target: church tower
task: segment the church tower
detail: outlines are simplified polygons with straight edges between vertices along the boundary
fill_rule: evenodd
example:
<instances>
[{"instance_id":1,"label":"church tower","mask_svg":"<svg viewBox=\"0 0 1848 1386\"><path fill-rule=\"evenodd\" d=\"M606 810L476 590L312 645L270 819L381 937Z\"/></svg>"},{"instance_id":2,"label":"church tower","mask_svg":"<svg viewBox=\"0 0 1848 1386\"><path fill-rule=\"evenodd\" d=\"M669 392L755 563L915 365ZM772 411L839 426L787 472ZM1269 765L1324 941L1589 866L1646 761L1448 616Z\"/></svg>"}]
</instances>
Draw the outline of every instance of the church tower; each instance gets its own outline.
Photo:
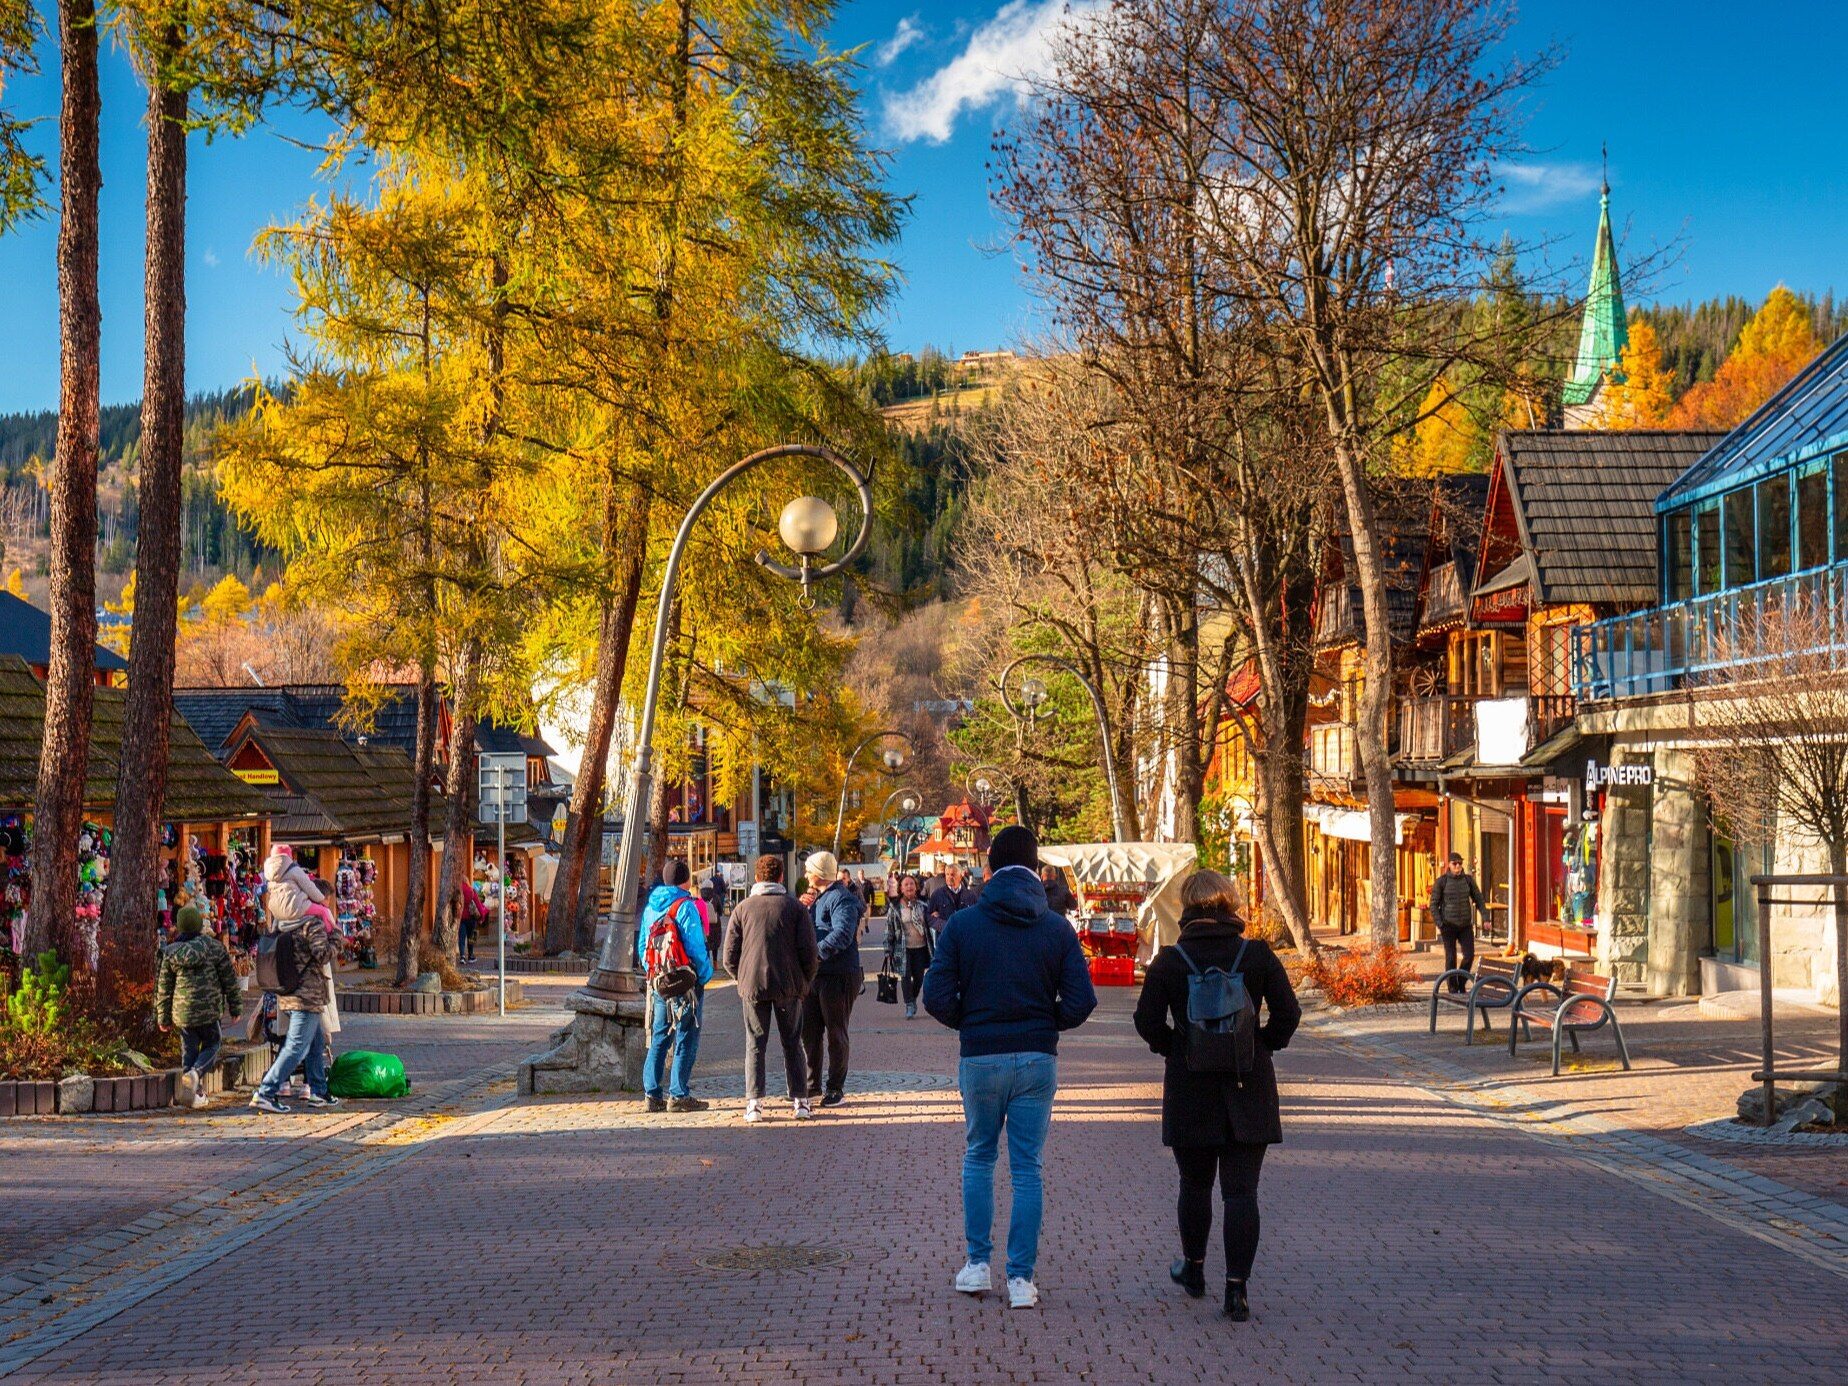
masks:
<instances>
[{"instance_id":1,"label":"church tower","mask_svg":"<svg viewBox=\"0 0 1848 1386\"><path fill-rule=\"evenodd\" d=\"M1599 398L1607 373L1615 370L1627 342L1627 323L1611 228L1609 206L1610 189L1607 176L1602 185L1599 223L1576 360L1563 390L1564 422L1567 429L1592 427L1600 409Z\"/></svg>"}]
</instances>

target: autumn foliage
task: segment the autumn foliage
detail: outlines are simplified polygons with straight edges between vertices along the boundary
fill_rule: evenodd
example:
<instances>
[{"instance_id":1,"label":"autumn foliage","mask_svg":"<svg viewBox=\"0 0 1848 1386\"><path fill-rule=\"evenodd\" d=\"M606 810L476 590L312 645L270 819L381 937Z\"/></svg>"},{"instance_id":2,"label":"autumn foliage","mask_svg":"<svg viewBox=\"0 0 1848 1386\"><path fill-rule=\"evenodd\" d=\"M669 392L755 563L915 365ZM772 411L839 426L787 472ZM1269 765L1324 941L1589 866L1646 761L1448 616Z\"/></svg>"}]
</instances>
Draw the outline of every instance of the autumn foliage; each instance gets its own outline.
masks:
<instances>
[{"instance_id":1,"label":"autumn foliage","mask_svg":"<svg viewBox=\"0 0 1848 1386\"><path fill-rule=\"evenodd\" d=\"M1394 946L1383 945L1373 949L1342 951L1326 949L1308 959L1305 974L1310 983L1320 990L1328 1004L1344 1007L1385 1004L1407 1000L1415 972Z\"/></svg>"},{"instance_id":2,"label":"autumn foliage","mask_svg":"<svg viewBox=\"0 0 1848 1386\"><path fill-rule=\"evenodd\" d=\"M1781 285L1774 289L1756 316L1743 329L1737 344L1710 380L1693 385L1677 403L1668 418L1668 427L1691 429L1730 429L1741 423L1818 354L1822 345L1816 338L1809 311L1793 292Z\"/></svg>"}]
</instances>

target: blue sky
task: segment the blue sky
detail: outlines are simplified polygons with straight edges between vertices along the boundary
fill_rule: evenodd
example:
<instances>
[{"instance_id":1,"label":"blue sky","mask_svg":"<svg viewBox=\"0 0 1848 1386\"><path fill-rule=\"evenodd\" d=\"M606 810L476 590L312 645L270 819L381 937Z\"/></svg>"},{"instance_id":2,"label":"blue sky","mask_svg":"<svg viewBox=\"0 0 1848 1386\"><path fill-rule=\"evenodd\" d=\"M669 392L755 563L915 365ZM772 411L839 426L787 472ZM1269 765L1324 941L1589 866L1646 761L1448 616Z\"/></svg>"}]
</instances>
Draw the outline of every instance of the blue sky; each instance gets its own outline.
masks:
<instances>
[{"instance_id":1,"label":"blue sky","mask_svg":"<svg viewBox=\"0 0 1848 1386\"><path fill-rule=\"evenodd\" d=\"M1524 51L1560 44L1564 62L1526 102L1530 155L1508 179L1507 224L1521 238L1557 238L1562 256L1586 254L1595 225L1599 143L1609 141L1613 204L1627 259L1672 247L1673 258L1652 296L1674 302L1731 292L1757 300L1780 280L1800 290L1848 289L1839 248L1848 244L1848 162L1839 97L1820 64L1803 58L1848 50L1848 7L1808 0L1782 0L1751 12L1709 0L1605 6L1530 0L1521 7L1515 39ZM841 6L831 37L841 46L865 44L867 128L893 153L893 188L915 196L914 215L897 254L907 280L886 331L894 350L1009 346L1033 335L1035 322L983 184L991 133L1018 109L1011 80L1041 58L1043 33L1065 0L861 0ZM316 156L281 137L313 134L299 119L239 139L194 143L189 210L189 389L212 389L278 370L291 326L287 278L255 261L250 244L262 225L290 217L316 190ZM120 53L110 54L104 78L103 385L106 402L140 395L143 96ZM54 407L56 400L55 220L48 217L0 241L0 410ZM47 47L44 75L15 82L6 104L28 116L56 112L55 52ZM48 119L34 137L50 153L56 130Z\"/></svg>"}]
</instances>

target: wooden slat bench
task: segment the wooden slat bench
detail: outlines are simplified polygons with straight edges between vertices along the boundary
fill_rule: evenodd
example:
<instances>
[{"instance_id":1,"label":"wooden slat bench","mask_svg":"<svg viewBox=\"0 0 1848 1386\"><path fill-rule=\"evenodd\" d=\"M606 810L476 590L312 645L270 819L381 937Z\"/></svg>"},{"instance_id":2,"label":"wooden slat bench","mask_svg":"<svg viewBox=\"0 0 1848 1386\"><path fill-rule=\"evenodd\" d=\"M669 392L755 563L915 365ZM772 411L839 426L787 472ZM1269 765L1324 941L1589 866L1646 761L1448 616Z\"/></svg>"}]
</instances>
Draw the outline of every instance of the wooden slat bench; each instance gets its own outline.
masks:
<instances>
[{"instance_id":1,"label":"wooden slat bench","mask_svg":"<svg viewBox=\"0 0 1848 1386\"><path fill-rule=\"evenodd\" d=\"M1472 1043L1476 1017L1480 1015L1485 1032L1493 1031L1487 1012L1493 1009L1511 1009L1520 990L1520 957L1498 957L1485 954L1477 958L1474 974L1461 968L1448 971L1437 977L1432 994L1430 1012L1430 1033L1436 1033L1439 1003L1461 1006L1466 1009L1466 1043ZM1462 979L1469 983L1461 993L1446 990L1453 979Z\"/></svg>"},{"instance_id":2,"label":"wooden slat bench","mask_svg":"<svg viewBox=\"0 0 1848 1386\"><path fill-rule=\"evenodd\" d=\"M1552 1030L1552 1074L1557 1076L1560 1070L1562 1037L1569 1039L1575 1053L1580 1052L1578 1033L1598 1030L1608 1024L1612 1029L1624 1071L1632 1067L1613 1003L1616 979L1576 969L1568 969L1563 987L1547 982L1536 982L1520 990L1514 1000L1510 1030L1510 1055L1515 1054L1519 1039L1524 1032L1531 1039L1530 1025L1539 1024Z\"/></svg>"}]
</instances>

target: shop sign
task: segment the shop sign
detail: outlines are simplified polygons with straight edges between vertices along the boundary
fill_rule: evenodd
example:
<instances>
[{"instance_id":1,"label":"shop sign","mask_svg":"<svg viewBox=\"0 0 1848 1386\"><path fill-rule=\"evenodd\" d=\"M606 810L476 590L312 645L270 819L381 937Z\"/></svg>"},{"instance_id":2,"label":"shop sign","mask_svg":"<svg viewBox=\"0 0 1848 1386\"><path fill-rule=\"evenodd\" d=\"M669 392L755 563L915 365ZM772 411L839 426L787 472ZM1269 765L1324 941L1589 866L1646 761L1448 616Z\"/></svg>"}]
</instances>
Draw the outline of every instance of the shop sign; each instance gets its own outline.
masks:
<instances>
[{"instance_id":1,"label":"shop sign","mask_svg":"<svg viewBox=\"0 0 1848 1386\"><path fill-rule=\"evenodd\" d=\"M1612 787L1646 786L1653 784L1653 766L1646 762L1612 766L1599 764L1593 759L1588 759L1586 767L1585 786L1587 794L1595 794Z\"/></svg>"},{"instance_id":2,"label":"shop sign","mask_svg":"<svg viewBox=\"0 0 1848 1386\"><path fill-rule=\"evenodd\" d=\"M255 786L279 786L280 780L279 771L273 768L252 767L236 769L233 772L238 778L247 784Z\"/></svg>"},{"instance_id":3,"label":"shop sign","mask_svg":"<svg viewBox=\"0 0 1848 1386\"><path fill-rule=\"evenodd\" d=\"M1473 619L1479 622L1515 622L1526 620L1530 606L1530 595L1527 585L1517 585L1476 596L1474 600Z\"/></svg>"}]
</instances>

